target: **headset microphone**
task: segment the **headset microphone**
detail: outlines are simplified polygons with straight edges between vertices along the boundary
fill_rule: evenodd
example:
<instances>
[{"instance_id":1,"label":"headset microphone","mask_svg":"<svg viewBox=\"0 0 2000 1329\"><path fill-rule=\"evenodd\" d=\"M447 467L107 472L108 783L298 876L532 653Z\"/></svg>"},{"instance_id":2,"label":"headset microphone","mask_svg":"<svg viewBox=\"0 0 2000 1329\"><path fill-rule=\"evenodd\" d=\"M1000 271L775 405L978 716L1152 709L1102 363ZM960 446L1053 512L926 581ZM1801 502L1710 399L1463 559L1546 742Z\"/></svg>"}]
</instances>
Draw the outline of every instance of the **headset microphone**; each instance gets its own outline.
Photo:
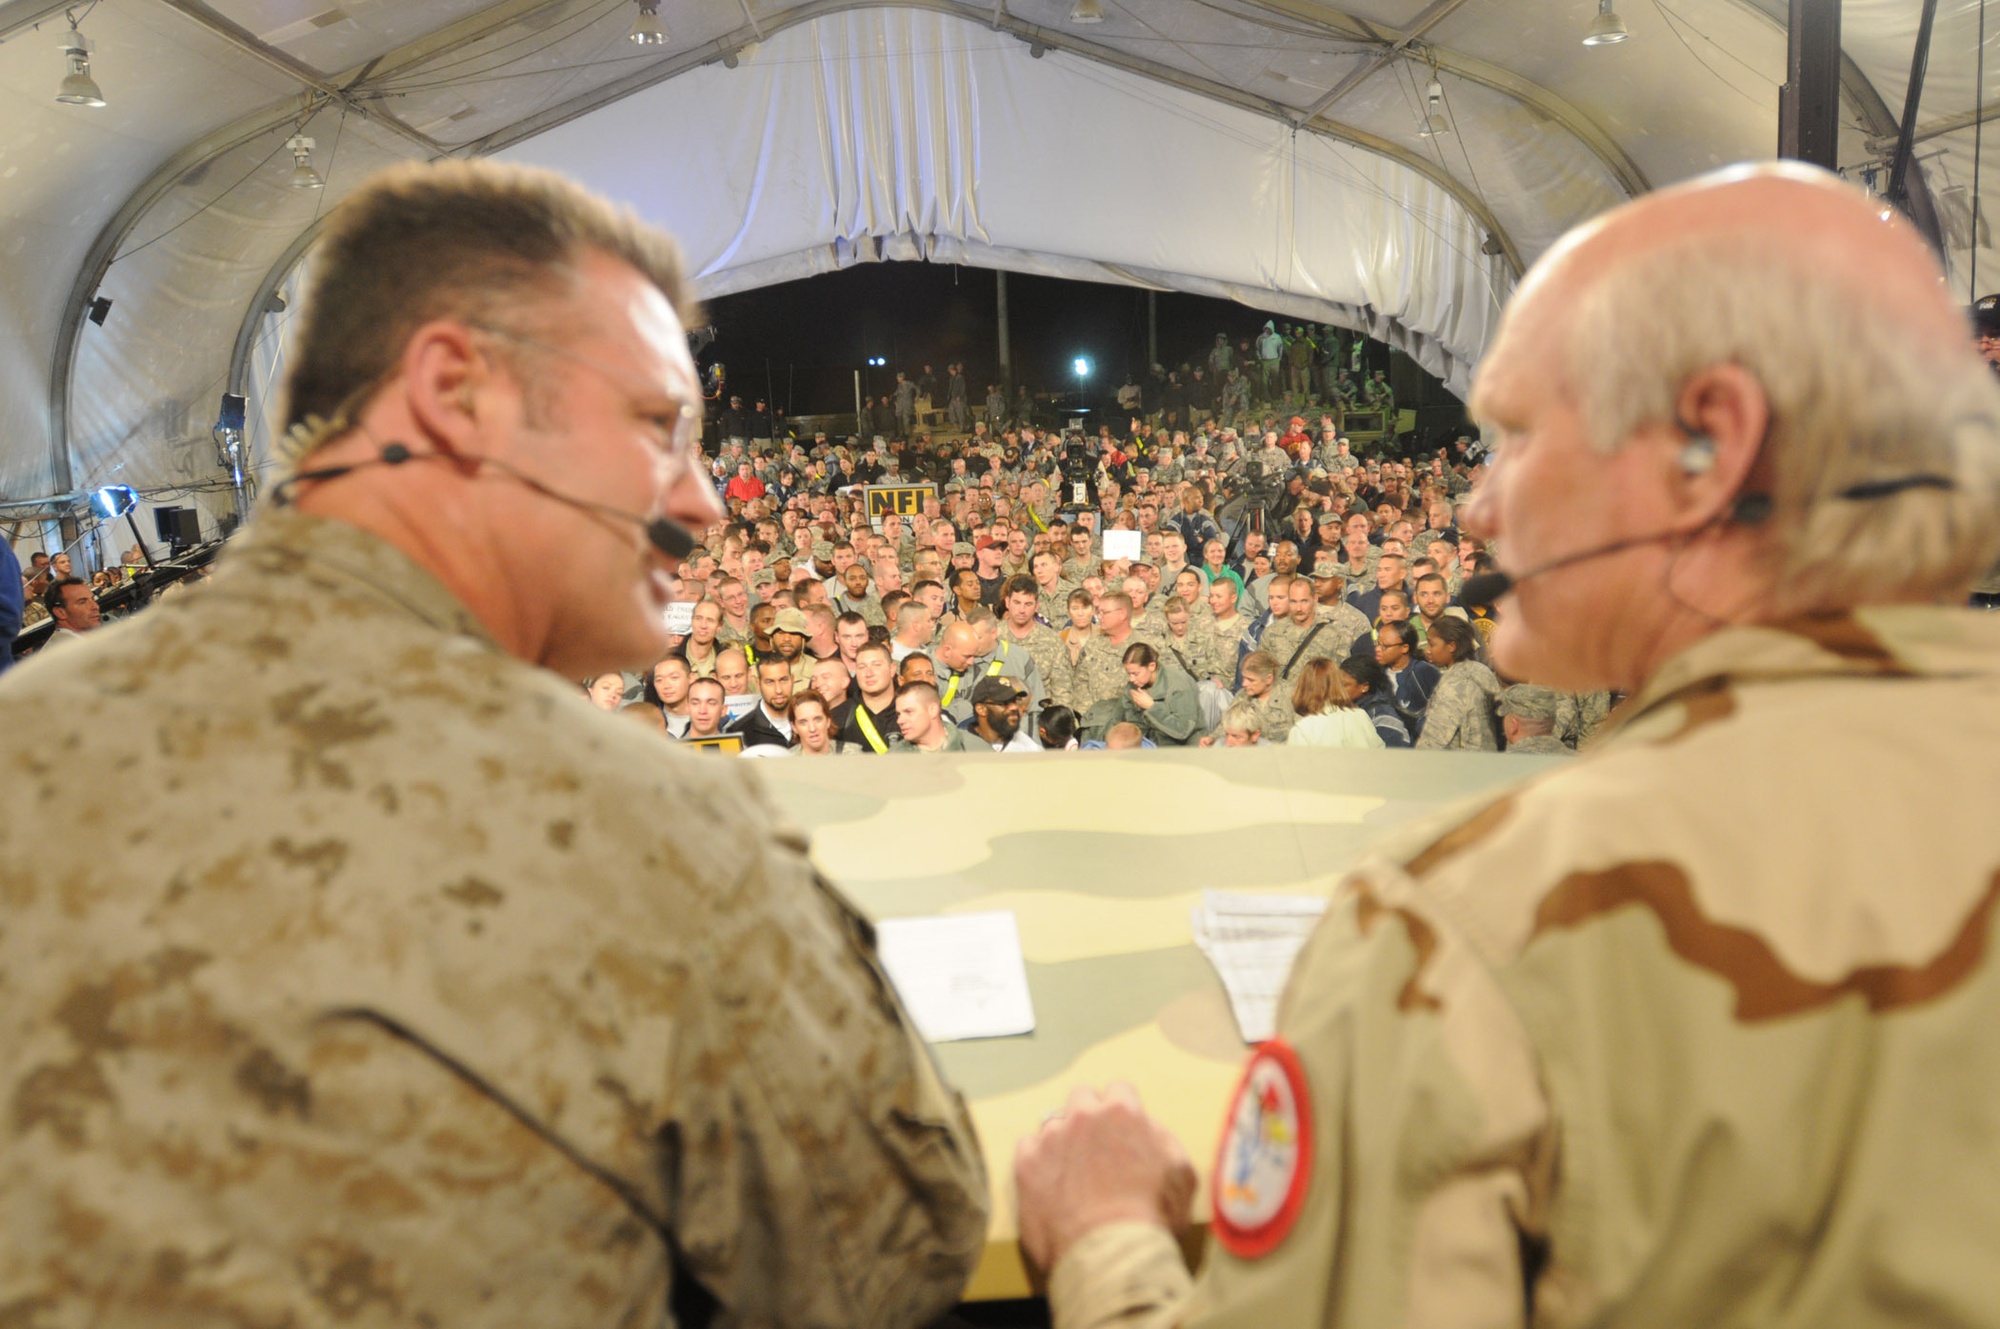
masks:
<instances>
[{"instance_id":1,"label":"headset microphone","mask_svg":"<svg viewBox=\"0 0 2000 1329\"><path fill-rule=\"evenodd\" d=\"M623 510L565 494L509 464L490 457L466 457L476 465L494 467L544 497L582 511L639 526L655 551L678 560L685 560L699 544L697 538L685 526L667 517L647 519ZM394 442L384 445L377 457L358 462L296 473L273 486L270 500L281 507L289 502L289 490L299 483L334 479L357 470L379 465L396 466L415 460L441 458L439 453L414 453L403 443Z\"/></svg>"},{"instance_id":2,"label":"headset microphone","mask_svg":"<svg viewBox=\"0 0 2000 1329\"><path fill-rule=\"evenodd\" d=\"M1568 566L1648 544L1675 538L1677 532L1663 532L1622 540L1567 555L1516 576L1500 571L1479 574L1463 581L1460 598L1467 605L1492 605L1518 584ZM1877 501L1914 489L1954 490L1957 484L1950 477L1933 473L1919 473L1858 483L1836 492L1837 499L1859 502ZM1769 520L1775 507L1771 496L1760 492L1740 495L1721 518L1738 525L1757 526ZM1699 473L1696 467L1688 467L1691 473Z\"/></svg>"}]
</instances>

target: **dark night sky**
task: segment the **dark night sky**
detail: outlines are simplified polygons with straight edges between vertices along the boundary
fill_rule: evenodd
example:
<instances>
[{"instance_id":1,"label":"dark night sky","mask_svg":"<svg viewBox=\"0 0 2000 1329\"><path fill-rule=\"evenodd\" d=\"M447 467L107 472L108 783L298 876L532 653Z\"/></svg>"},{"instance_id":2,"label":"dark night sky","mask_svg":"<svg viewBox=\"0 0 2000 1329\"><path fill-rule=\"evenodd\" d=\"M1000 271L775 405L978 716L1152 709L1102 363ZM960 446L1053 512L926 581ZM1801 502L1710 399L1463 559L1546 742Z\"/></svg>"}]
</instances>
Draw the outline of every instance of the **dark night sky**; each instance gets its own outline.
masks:
<instances>
[{"instance_id":1,"label":"dark night sky","mask_svg":"<svg viewBox=\"0 0 2000 1329\"><path fill-rule=\"evenodd\" d=\"M708 305L719 339L703 357L727 364L731 391L750 399L765 392L766 372L778 405L793 414L852 411L854 371L870 356L886 356L889 367L871 371L875 393L887 392L899 367L915 376L927 362L942 379L948 361L966 362L975 405L998 374L995 275L990 269L884 261L717 299ZM1126 372L1145 372L1146 293L1133 288L1015 274L1008 275L1011 336L1017 380L1041 390L1073 387L1072 360L1087 355L1097 366L1093 379L1107 394L1116 390ZM1268 316L1230 301L1163 292L1157 296L1159 347L1164 364L1204 359L1216 331L1227 331L1233 341L1255 334Z\"/></svg>"}]
</instances>

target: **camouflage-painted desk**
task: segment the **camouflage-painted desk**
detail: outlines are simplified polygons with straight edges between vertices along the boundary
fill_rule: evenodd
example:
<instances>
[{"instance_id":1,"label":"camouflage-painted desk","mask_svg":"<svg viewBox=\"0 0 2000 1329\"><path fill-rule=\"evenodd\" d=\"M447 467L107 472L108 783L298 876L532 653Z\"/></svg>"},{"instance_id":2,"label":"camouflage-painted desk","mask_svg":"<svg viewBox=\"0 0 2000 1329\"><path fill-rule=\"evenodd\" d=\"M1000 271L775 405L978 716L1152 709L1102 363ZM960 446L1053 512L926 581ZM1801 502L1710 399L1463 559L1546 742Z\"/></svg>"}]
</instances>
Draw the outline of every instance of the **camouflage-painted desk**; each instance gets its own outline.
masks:
<instances>
[{"instance_id":1,"label":"camouflage-painted desk","mask_svg":"<svg viewBox=\"0 0 2000 1329\"><path fill-rule=\"evenodd\" d=\"M1192 944L1189 919L1203 889L1325 895L1341 869L1382 829L1538 771L1555 758L1420 752L1350 752L1277 747L1225 751L937 756L760 762L779 805L812 833L815 860L873 918L1011 908L1017 914L1038 1027L1031 1036L940 1045L941 1067L971 1102L995 1193L987 1252L968 1290L971 1301L1030 1295L1015 1241L1010 1165L1015 1146L1078 1083L1128 1079L1207 1171L1218 1143L1222 1114L1245 1052L1214 970Z\"/></svg>"}]
</instances>

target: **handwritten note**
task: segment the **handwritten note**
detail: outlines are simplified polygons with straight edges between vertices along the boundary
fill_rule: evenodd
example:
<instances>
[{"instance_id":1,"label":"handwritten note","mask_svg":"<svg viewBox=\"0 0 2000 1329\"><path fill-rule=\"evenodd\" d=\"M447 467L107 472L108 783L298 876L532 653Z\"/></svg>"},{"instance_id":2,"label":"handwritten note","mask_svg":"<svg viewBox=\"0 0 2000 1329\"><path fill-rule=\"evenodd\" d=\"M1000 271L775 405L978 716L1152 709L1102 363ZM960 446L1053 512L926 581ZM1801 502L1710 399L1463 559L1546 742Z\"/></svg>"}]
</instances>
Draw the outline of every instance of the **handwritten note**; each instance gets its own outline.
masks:
<instances>
[{"instance_id":1,"label":"handwritten note","mask_svg":"<svg viewBox=\"0 0 2000 1329\"><path fill-rule=\"evenodd\" d=\"M881 920L877 928L879 952L884 965L922 1035L931 1043L1032 1033L1035 1022L1015 916L1010 910L970 914Z\"/></svg>"},{"instance_id":2,"label":"handwritten note","mask_svg":"<svg viewBox=\"0 0 2000 1329\"><path fill-rule=\"evenodd\" d=\"M1105 559L1139 559L1143 552L1143 534L1135 530L1106 530L1103 535L1103 555Z\"/></svg>"}]
</instances>

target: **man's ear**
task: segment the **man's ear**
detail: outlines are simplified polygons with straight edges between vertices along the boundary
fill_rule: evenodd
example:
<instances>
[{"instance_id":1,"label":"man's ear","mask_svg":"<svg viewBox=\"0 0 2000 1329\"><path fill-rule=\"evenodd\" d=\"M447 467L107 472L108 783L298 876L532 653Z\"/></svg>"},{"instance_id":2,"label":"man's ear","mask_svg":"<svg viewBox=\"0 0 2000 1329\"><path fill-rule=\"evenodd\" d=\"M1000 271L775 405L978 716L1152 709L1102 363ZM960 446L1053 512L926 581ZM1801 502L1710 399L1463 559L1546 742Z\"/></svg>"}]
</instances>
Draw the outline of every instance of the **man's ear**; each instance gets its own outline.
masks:
<instances>
[{"instance_id":1,"label":"man's ear","mask_svg":"<svg viewBox=\"0 0 2000 1329\"><path fill-rule=\"evenodd\" d=\"M478 456L483 450L480 444L480 415L487 405L483 398L493 379L490 363L467 326L452 320L435 320L418 328L406 345L400 361L406 407L433 450L453 456Z\"/></svg>"},{"instance_id":2,"label":"man's ear","mask_svg":"<svg viewBox=\"0 0 2000 1329\"><path fill-rule=\"evenodd\" d=\"M1677 400L1675 453L1668 471L1669 488L1680 514L1676 525L1693 532L1725 518L1745 495L1758 487L1757 474L1770 419L1770 403L1761 382L1740 366L1724 363L1703 368L1686 381Z\"/></svg>"}]
</instances>

